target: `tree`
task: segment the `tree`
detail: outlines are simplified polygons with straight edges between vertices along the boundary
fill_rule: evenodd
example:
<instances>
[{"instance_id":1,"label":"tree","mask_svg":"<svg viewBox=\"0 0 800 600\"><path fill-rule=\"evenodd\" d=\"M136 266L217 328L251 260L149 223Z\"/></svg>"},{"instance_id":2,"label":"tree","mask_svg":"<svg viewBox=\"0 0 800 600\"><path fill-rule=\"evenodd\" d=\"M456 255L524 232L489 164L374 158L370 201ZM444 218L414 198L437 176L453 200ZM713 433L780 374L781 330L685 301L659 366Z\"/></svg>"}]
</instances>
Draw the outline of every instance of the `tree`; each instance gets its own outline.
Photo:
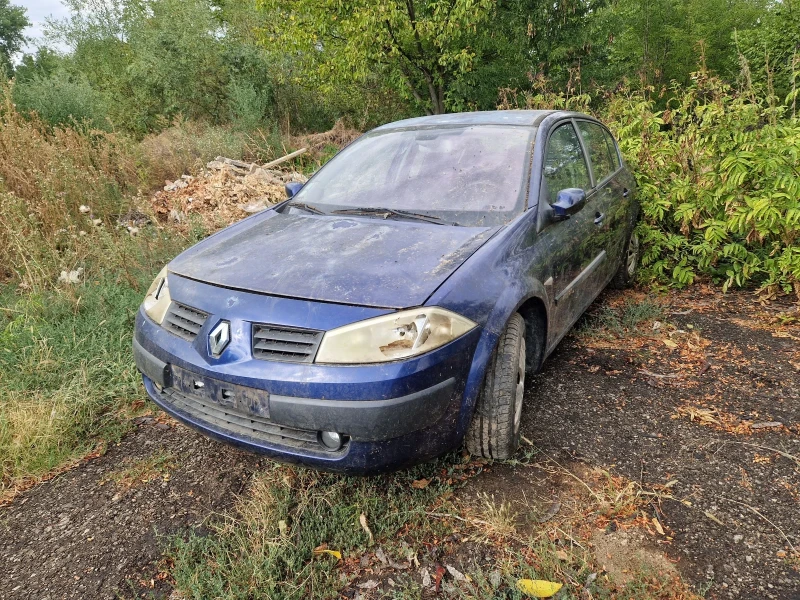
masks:
<instances>
[{"instance_id":1,"label":"tree","mask_svg":"<svg viewBox=\"0 0 800 600\"><path fill-rule=\"evenodd\" d=\"M356 0L345 3L338 0L259 0L259 7L270 16L263 31L262 41L267 48L277 53L293 52L301 71L296 77L310 79L313 83L330 87L338 81L366 80L374 72L382 73L388 83L411 97L428 113L444 113L448 104L460 103L452 94L468 73L494 55L493 48L504 33L495 29L493 19L497 10L498 0L399 0L383 2Z\"/></svg>"},{"instance_id":2,"label":"tree","mask_svg":"<svg viewBox=\"0 0 800 600\"><path fill-rule=\"evenodd\" d=\"M755 26L760 16L764 14L767 0L616 0L597 15L603 22L603 28L612 39L608 51L608 62L613 66L618 79L624 76L638 78L643 85L663 86L674 80L685 85L689 83L691 73L698 70L701 60L710 71L729 78L737 72L738 66L732 35L733 29L746 30Z\"/></svg>"},{"instance_id":3,"label":"tree","mask_svg":"<svg viewBox=\"0 0 800 600\"><path fill-rule=\"evenodd\" d=\"M747 60L751 81L768 94L775 96L774 101L779 103L784 101L796 108L798 97L797 89L800 82L800 6L796 0L784 0L775 4L765 16L760 19L757 27L748 31L738 32L736 37L740 51Z\"/></svg>"},{"instance_id":4,"label":"tree","mask_svg":"<svg viewBox=\"0 0 800 600\"><path fill-rule=\"evenodd\" d=\"M20 51L26 40L23 32L30 24L23 7L11 5L9 0L0 0L0 75L10 75L12 71L12 57Z\"/></svg>"}]
</instances>

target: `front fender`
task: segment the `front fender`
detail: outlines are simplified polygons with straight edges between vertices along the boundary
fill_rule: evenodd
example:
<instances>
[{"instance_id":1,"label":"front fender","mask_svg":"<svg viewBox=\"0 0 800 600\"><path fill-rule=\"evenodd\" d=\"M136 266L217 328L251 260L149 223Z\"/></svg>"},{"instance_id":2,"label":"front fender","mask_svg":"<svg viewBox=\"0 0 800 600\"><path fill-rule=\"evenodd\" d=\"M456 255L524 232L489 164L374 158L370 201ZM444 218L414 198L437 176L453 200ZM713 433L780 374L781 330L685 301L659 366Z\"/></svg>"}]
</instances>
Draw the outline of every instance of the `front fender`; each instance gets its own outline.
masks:
<instances>
[{"instance_id":1,"label":"front fender","mask_svg":"<svg viewBox=\"0 0 800 600\"><path fill-rule=\"evenodd\" d=\"M485 376L487 366L510 317L526 302L532 298L539 298L545 307L549 306L548 296L544 284L531 275L529 269L533 248L529 247L520 252L520 237L512 229L490 240L458 269L428 300L426 304L444 307L473 320L483 328L473 358L466 384L458 426L458 434L461 438L468 428Z\"/></svg>"}]
</instances>

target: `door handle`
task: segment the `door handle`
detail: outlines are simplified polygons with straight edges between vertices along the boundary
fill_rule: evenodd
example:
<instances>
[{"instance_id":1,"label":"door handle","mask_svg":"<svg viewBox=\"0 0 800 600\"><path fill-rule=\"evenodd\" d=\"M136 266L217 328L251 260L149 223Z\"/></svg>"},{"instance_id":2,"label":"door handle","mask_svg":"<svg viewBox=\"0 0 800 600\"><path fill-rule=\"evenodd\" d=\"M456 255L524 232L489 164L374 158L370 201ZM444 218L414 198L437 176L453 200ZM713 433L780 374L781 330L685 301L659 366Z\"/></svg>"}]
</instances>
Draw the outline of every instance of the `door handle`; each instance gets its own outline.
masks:
<instances>
[{"instance_id":1,"label":"door handle","mask_svg":"<svg viewBox=\"0 0 800 600\"><path fill-rule=\"evenodd\" d=\"M622 194L623 198L627 198L630 194L630 190L626 188L624 188Z\"/></svg>"},{"instance_id":2,"label":"door handle","mask_svg":"<svg viewBox=\"0 0 800 600\"><path fill-rule=\"evenodd\" d=\"M604 220L606 215L603 213L599 213L598 211L595 216L594 222L597 226L598 225L602 224Z\"/></svg>"}]
</instances>

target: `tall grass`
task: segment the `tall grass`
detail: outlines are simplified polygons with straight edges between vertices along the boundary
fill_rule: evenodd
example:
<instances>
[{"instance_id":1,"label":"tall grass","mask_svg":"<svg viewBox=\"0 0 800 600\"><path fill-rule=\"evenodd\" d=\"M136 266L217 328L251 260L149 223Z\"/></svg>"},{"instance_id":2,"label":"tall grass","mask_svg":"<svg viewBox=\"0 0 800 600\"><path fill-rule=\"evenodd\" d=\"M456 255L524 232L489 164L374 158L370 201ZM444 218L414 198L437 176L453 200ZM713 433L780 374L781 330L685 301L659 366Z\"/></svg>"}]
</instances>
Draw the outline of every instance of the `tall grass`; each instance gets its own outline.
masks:
<instances>
[{"instance_id":1,"label":"tall grass","mask_svg":"<svg viewBox=\"0 0 800 600\"><path fill-rule=\"evenodd\" d=\"M115 226L115 217L130 209L132 198L141 182L132 142L113 133L75 127L50 127L35 117L25 118L14 107L9 89L0 89L0 278L11 278L37 289L52 283L60 270L73 268L90 254L102 250L96 238L80 233ZM91 212L81 213L81 205L91 206Z\"/></svg>"},{"instance_id":2,"label":"tall grass","mask_svg":"<svg viewBox=\"0 0 800 600\"><path fill-rule=\"evenodd\" d=\"M152 278L182 242L151 238L133 239L120 235L116 241L116 251L105 267L95 264L80 283L58 287L35 288L24 292L10 284L0 289L0 453L0 492L15 488L120 435L125 430L130 408L144 399L140 380L132 360L131 349L134 317L144 291Z\"/></svg>"}]
</instances>

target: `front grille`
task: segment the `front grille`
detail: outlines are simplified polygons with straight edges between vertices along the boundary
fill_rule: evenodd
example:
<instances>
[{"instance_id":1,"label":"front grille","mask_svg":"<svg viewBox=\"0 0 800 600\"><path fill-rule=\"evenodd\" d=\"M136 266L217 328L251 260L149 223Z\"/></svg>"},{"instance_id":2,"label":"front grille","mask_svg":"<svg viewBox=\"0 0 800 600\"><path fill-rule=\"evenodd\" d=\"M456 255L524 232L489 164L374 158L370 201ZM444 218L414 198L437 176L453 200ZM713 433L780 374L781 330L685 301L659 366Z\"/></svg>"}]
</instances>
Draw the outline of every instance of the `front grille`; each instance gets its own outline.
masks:
<instances>
[{"instance_id":1,"label":"front grille","mask_svg":"<svg viewBox=\"0 0 800 600\"><path fill-rule=\"evenodd\" d=\"M286 446L319 453L332 454L331 450L327 450L318 442L317 431L290 428L276 424L266 418L242 412L200 397L183 393L175 388L164 388L159 394L176 410L220 430L255 440L281 446ZM344 452L344 449L335 452Z\"/></svg>"},{"instance_id":2,"label":"front grille","mask_svg":"<svg viewBox=\"0 0 800 600\"><path fill-rule=\"evenodd\" d=\"M162 324L164 328L178 336L191 342L195 340L209 314L174 301L170 305Z\"/></svg>"},{"instance_id":3,"label":"front grille","mask_svg":"<svg viewBox=\"0 0 800 600\"><path fill-rule=\"evenodd\" d=\"M253 356L258 359L291 362L301 362L308 363L312 362L323 336L323 332L319 331L263 324L253 324L253 333L252 344Z\"/></svg>"}]
</instances>

